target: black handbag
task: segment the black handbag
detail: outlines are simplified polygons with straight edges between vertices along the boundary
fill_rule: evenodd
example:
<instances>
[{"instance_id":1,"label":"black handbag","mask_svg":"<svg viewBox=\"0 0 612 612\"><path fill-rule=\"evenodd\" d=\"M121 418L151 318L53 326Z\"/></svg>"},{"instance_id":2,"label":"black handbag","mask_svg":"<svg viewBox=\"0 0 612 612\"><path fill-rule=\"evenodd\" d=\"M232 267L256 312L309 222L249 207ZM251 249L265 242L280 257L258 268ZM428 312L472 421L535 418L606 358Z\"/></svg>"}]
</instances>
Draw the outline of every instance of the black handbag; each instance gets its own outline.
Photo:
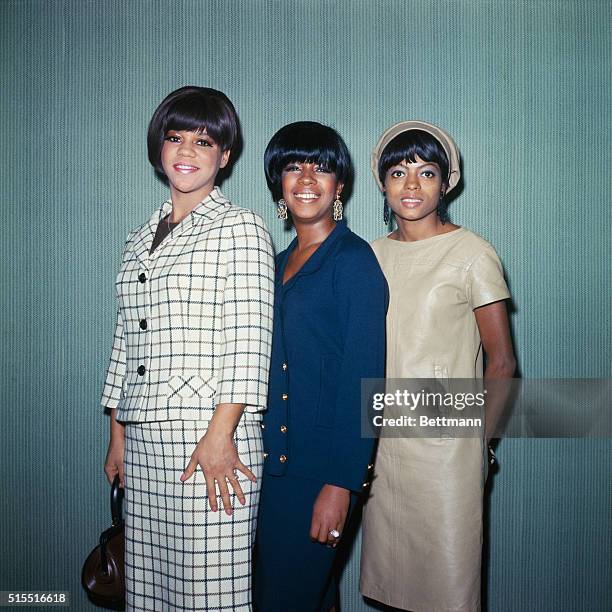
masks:
<instances>
[{"instance_id":1,"label":"black handbag","mask_svg":"<svg viewBox=\"0 0 612 612\"><path fill-rule=\"evenodd\" d=\"M124 521L122 515L122 503L124 492L120 485L119 477L116 476L111 487L111 506L112 526L100 535L99 543L88 556L83 566L81 578L82 585L91 601L96 605L110 609L121 610L125 609L125 576L124 553L125 548L124 533Z\"/></svg>"}]
</instances>

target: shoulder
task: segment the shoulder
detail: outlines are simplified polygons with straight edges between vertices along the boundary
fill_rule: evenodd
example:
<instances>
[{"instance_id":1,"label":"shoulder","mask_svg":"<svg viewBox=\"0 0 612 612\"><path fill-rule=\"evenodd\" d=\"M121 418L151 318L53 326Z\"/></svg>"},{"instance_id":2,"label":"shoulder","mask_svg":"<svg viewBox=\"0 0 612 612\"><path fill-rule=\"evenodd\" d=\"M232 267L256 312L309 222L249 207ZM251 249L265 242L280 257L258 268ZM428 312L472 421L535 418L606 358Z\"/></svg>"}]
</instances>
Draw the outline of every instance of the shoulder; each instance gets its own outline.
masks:
<instances>
[{"instance_id":1,"label":"shoulder","mask_svg":"<svg viewBox=\"0 0 612 612\"><path fill-rule=\"evenodd\" d=\"M267 231L267 226L261 217L252 210L239 206L228 201L225 209L222 213L224 218L224 222L231 226L242 227L254 226L263 228Z\"/></svg>"},{"instance_id":2,"label":"shoulder","mask_svg":"<svg viewBox=\"0 0 612 612\"><path fill-rule=\"evenodd\" d=\"M376 239L370 243L371 248L377 256L386 251L388 240L387 236L383 236Z\"/></svg>"},{"instance_id":3,"label":"shoulder","mask_svg":"<svg viewBox=\"0 0 612 612\"><path fill-rule=\"evenodd\" d=\"M382 278L382 273L375 254L371 246L363 239L353 232L349 230L339 240L334 254L335 266L338 273L347 278L355 279L372 278L377 279L378 277Z\"/></svg>"},{"instance_id":4,"label":"shoulder","mask_svg":"<svg viewBox=\"0 0 612 612\"><path fill-rule=\"evenodd\" d=\"M271 238L267 227L263 219L257 214L251 210L234 204L228 201L227 205L219 216L219 220L225 231L223 232L227 237L263 240L271 244Z\"/></svg>"},{"instance_id":5,"label":"shoulder","mask_svg":"<svg viewBox=\"0 0 612 612\"><path fill-rule=\"evenodd\" d=\"M497 253L491 243L479 235L467 229L463 228L463 230L457 239L453 249L455 257L459 257L462 261L465 268L470 268L475 262L484 257L491 257L498 259Z\"/></svg>"},{"instance_id":6,"label":"shoulder","mask_svg":"<svg viewBox=\"0 0 612 612\"><path fill-rule=\"evenodd\" d=\"M342 261L354 259L367 261L372 259L374 257L374 253L370 244L362 238L350 230L349 230L339 239L335 254L337 260Z\"/></svg>"}]
</instances>

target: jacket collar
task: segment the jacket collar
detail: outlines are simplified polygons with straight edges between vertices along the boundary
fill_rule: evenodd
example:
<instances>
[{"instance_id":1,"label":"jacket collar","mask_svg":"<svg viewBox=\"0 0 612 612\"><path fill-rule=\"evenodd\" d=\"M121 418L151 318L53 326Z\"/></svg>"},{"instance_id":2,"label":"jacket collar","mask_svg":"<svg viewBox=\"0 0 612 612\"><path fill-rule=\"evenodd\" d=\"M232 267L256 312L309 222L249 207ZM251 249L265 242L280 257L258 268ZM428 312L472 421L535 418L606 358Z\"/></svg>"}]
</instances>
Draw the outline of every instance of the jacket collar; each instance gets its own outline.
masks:
<instances>
[{"instance_id":1,"label":"jacket collar","mask_svg":"<svg viewBox=\"0 0 612 612\"><path fill-rule=\"evenodd\" d=\"M289 255L297 247L297 235L292 241L281 257L277 268L276 283L287 288L292 285L297 278L303 276L315 273L322 266L334 244L343 236L350 231L346 225L346 221L342 220L337 222L335 227L332 231L295 275L289 279L284 286L282 282Z\"/></svg>"},{"instance_id":2,"label":"jacket collar","mask_svg":"<svg viewBox=\"0 0 612 612\"><path fill-rule=\"evenodd\" d=\"M154 259L162 247L190 230L200 223L212 222L217 216L229 208L230 202L221 192L218 187L214 187L210 194L191 211L172 231L162 242L150 257L149 254L153 240L159 224L172 210L172 201L168 200L162 204L160 208L153 213L148 221L134 235L132 248L137 258L145 265L150 259Z\"/></svg>"}]
</instances>

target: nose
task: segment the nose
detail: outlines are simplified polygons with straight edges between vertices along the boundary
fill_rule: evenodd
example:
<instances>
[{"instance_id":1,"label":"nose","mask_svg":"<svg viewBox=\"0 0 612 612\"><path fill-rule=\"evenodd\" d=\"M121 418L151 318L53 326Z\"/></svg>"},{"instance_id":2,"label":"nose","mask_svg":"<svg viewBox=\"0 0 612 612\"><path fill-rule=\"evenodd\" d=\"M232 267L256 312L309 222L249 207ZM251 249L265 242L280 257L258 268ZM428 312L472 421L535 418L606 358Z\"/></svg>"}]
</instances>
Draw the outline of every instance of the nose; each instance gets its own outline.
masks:
<instances>
[{"instance_id":1,"label":"nose","mask_svg":"<svg viewBox=\"0 0 612 612\"><path fill-rule=\"evenodd\" d=\"M316 175L314 172L314 166L304 164L302 168L302 171L300 175L299 180L302 184L306 184L307 185L312 184L316 182Z\"/></svg>"},{"instance_id":2,"label":"nose","mask_svg":"<svg viewBox=\"0 0 612 612\"><path fill-rule=\"evenodd\" d=\"M408 172L405 179L404 186L407 189L420 189L420 185L417 173Z\"/></svg>"},{"instance_id":3,"label":"nose","mask_svg":"<svg viewBox=\"0 0 612 612\"><path fill-rule=\"evenodd\" d=\"M188 139L183 139L180 144L177 151L178 154L184 156L189 157L193 157L195 154L193 147L194 145L187 140Z\"/></svg>"}]
</instances>

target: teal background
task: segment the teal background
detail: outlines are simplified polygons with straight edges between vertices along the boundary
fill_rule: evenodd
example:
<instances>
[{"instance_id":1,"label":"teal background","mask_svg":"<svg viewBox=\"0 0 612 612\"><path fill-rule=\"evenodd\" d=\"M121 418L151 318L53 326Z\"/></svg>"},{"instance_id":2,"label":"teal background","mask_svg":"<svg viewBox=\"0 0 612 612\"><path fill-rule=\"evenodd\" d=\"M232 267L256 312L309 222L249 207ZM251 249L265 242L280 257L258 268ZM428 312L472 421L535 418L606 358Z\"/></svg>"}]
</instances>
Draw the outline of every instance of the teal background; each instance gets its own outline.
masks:
<instances>
[{"instance_id":1,"label":"teal background","mask_svg":"<svg viewBox=\"0 0 612 612\"><path fill-rule=\"evenodd\" d=\"M2 531L0 590L35 589L71 590L74 610L92 610L78 586L81 563L108 522L107 485L102 471L109 423L97 405L110 348L115 307L113 282L125 236L167 197L165 186L155 179L146 158L145 131L152 112L167 92L189 83L223 89L235 103L243 124L245 150L223 191L235 202L253 209L266 219L279 251L291 240L278 223L262 172L262 153L272 133L289 121L311 119L333 125L344 137L353 155L357 180L346 212L352 229L369 240L383 234L382 199L369 172L369 153L383 129L399 119L418 118L441 124L456 138L463 155L464 190L449 209L454 220L490 239L502 257L514 301L512 324L521 374L526 377L611 377L611 166L612 4L607 1L447 1L201 1L6 0L0 3L2 167L2 367L5 377L1 401ZM501 469L494 479L489 504L488 610L494 611L609 610L612 606L610 535L612 521L611 440L503 440L498 449ZM358 541L341 582L344 611L369 610L358 593Z\"/></svg>"}]
</instances>

